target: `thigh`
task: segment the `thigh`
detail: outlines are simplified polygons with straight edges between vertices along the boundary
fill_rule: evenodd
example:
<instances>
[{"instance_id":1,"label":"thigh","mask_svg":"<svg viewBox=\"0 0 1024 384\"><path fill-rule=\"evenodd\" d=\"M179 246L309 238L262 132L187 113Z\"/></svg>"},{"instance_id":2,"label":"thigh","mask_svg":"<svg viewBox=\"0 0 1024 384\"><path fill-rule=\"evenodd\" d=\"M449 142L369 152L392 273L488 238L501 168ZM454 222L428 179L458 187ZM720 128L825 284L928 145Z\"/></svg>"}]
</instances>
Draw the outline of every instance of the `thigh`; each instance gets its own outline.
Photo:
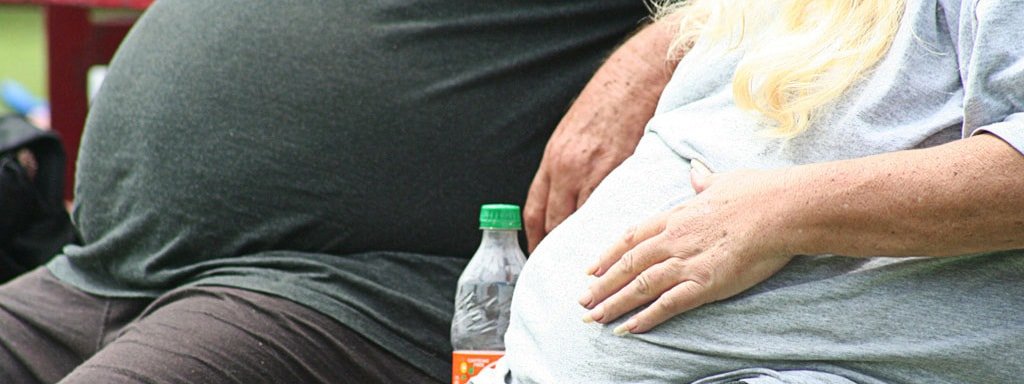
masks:
<instances>
[{"instance_id":1,"label":"thigh","mask_svg":"<svg viewBox=\"0 0 1024 384\"><path fill-rule=\"evenodd\" d=\"M431 382L430 378L346 327L321 313L279 297L228 287L189 287L172 292L160 298L135 322L126 327L120 335L64 379L63 383L196 383L201 382L232 383L274 382L295 383L398 382Z\"/></svg>"},{"instance_id":2,"label":"thigh","mask_svg":"<svg viewBox=\"0 0 1024 384\"><path fill-rule=\"evenodd\" d=\"M106 299L85 293L59 281L44 268L38 268L0 287L0 383L48 383L55 382L68 373L97 350L105 338L144 309L147 300L132 300Z\"/></svg>"}]
</instances>

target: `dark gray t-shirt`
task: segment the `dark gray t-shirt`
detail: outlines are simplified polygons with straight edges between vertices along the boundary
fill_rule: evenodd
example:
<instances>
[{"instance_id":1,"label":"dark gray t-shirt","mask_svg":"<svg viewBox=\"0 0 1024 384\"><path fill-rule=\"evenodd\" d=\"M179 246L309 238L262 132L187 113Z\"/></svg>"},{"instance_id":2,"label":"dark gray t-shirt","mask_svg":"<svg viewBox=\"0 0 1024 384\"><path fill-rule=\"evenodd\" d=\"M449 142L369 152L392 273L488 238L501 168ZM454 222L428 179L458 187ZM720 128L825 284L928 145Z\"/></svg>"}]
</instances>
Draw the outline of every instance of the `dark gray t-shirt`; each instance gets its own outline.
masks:
<instances>
[{"instance_id":1,"label":"dark gray t-shirt","mask_svg":"<svg viewBox=\"0 0 1024 384\"><path fill-rule=\"evenodd\" d=\"M74 216L85 245L69 247L48 266L58 278L91 293L117 297L152 297L185 284L214 284L246 288L286 297L328 314L442 380L447 380L449 352L448 330L456 277L480 239L475 223L480 203L522 202L550 131L604 56L645 17L643 3L635 0L498 2L494 1L278 1L272 2L176 0L156 2L126 38L93 105L82 142Z\"/></svg>"}]
</instances>

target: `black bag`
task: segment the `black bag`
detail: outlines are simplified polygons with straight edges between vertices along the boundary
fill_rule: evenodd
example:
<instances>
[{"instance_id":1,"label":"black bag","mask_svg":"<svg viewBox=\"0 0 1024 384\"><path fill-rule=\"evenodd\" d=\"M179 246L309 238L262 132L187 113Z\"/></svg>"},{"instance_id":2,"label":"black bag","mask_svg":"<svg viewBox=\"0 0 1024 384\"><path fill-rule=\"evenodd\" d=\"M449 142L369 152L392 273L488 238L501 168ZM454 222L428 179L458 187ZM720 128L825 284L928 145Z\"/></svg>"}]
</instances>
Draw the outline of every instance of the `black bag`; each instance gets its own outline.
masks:
<instances>
[{"instance_id":1,"label":"black bag","mask_svg":"<svg viewBox=\"0 0 1024 384\"><path fill-rule=\"evenodd\" d=\"M77 242L77 237L63 202L63 182L65 155L59 138L55 133L38 129L19 117L10 116L0 118L0 283L45 263L59 252L64 245ZM24 150L30 151L35 160L35 177L30 179L30 172L18 159L18 153Z\"/></svg>"}]
</instances>

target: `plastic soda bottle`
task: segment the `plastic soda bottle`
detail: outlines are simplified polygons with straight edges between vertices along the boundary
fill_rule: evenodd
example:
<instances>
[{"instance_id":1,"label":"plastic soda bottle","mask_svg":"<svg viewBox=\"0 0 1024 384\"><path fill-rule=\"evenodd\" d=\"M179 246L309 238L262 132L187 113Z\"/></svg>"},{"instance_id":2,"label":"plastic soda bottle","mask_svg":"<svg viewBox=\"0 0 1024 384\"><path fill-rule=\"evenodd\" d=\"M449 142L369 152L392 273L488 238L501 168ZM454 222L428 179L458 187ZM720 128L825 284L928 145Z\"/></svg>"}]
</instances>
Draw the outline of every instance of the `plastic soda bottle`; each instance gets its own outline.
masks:
<instances>
[{"instance_id":1,"label":"plastic soda bottle","mask_svg":"<svg viewBox=\"0 0 1024 384\"><path fill-rule=\"evenodd\" d=\"M464 384L481 370L504 354L504 335L509 325L511 301L515 284L526 260L518 241L518 232L521 228L520 209L517 205L503 204L486 204L481 207L480 218L480 227L483 231L481 244L459 278L455 301L455 308L451 331L453 349L452 384Z\"/></svg>"}]
</instances>

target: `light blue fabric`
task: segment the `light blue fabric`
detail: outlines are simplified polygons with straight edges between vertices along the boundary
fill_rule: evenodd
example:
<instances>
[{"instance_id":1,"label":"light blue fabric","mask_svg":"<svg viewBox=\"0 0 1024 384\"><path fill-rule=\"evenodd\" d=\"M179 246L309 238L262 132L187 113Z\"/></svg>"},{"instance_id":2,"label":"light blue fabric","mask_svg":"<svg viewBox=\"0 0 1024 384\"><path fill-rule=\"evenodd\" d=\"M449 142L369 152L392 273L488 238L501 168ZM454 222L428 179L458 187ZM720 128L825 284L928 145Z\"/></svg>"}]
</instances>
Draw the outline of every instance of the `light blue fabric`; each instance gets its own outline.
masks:
<instances>
[{"instance_id":1,"label":"light blue fabric","mask_svg":"<svg viewBox=\"0 0 1024 384\"><path fill-rule=\"evenodd\" d=\"M856 383L840 376L820 372L796 370L790 371L777 371L766 369L744 369L736 371L714 376L697 381L693 384L854 384Z\"/></svg>"}]
</instances>

